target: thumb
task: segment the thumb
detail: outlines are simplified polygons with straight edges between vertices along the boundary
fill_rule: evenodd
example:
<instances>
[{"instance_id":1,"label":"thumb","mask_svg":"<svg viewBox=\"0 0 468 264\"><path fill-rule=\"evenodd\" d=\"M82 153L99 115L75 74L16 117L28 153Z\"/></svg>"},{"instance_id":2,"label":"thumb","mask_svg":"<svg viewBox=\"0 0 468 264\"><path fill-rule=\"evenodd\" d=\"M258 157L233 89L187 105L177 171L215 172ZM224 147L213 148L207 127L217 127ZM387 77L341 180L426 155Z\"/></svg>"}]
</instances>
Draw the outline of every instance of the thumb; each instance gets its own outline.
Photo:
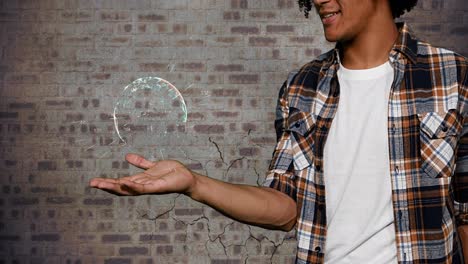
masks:
<instances>
[{"instance_id":1,"label":"thumb","mask_svg":"<svg viewBox=\"0 0 468 264\"><path fill-rule=\"evenodd\" d=\"M125 158L126 158L127 162L137 167L144 169L148 169L154 166L156 163L150 161L145 159L143 156L136 154L132 153L128 153L130 154L127 154Z\"/></svg>"}]
</instances>

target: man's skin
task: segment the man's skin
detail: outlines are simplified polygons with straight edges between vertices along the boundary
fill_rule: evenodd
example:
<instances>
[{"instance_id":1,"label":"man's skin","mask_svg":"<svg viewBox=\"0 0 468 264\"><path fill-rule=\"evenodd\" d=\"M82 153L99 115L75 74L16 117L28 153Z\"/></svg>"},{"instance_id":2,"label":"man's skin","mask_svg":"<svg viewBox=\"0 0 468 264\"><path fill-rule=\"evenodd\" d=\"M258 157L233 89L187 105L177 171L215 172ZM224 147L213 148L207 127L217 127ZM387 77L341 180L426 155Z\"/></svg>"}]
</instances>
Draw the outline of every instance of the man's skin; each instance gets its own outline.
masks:
<instances>
[{"instance_id":1,"label":"man's skin","mask_svg":"<svg viewBox=\"0 0 468 264\"><path fill-rule=\"evenodd\" d=\"M232 218L242 222L272 229L290 230L296 225L297 210L295 201L285 194L271 188L234 184L219 181L191 171L178 161L166 161L151 162L136 154L128 154L125 159L133 165L145 169L142 173L117 179L95 178L90 181L90 186L115 194L130 195L176 193L182 193L197 201L204 203ZM398 36L398 31L393 19L388 0L315 0L314 5L321 18L326 39L332 42L339 42L342 48L341 61L344 66L349 69L366 69L378 66L388 61L389 52ZM468 255L468 226L458 227L466 257Z\"/></svg>"}]
</instances>

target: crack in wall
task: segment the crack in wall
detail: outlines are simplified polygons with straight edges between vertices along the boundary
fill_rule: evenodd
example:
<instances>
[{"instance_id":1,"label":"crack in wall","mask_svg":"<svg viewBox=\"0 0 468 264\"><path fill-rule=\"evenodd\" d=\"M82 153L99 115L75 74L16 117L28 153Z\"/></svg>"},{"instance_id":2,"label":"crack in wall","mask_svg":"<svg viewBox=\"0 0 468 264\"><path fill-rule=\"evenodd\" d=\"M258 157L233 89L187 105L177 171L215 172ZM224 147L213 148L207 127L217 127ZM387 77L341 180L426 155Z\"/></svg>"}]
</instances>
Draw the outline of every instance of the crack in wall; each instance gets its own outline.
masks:
<instances>
[{"instance_id":1,"label":"crack in wall","mask_svg":"<svg viewBox=\"0 0 468 264\"><path fill-rule=\"evenodd\" d=\"M280 247L284 245L286 241L295 239L295 234L292 236L285 234L279 242L263 234L258 235L254 233L251 226L246 224L240 223L247 228L248 235L241 238L240 243L230 243L225 236L229 227L233 226L237 222L227 217L229 223L223 225L221 233L214 233L212 224L214 224L206 214L206 210L202 210L202 215L192 220L181 219L173 215L176 205L177 200L182 194L178 194L173 200L170 208L154 216L150 216L147 211L139 215L142 218L154 221L155 225L155 230L157 230L156 223L163 216L169 214L171 219L177 223L182 223L185 227L185 239L190 238L189 227L205 221L207 230L203 233L207 236L204 242L204 247L208 258L212 259L217 253L212 251L217 249L209 246L211 245L218 246L218 250L222 250L225 257L234 257L229 252L230 248L236 250L235 247L240 247L240 254L235 257L241 257L244 264L248 263L250 259L254 256L268 256L269 263L273 264L274 258L277 254ZM226 178L235 164L248 158L244 156L227 161L223 154L223 147L211 137L208 137L209 142L215 146L220 160L224 166L223 178ZM271 244L272 248L270 254L263 254L259 252L255 255L249 248L249 241L255 241L260 249L264 243ZM216 162L216 160L208 160L205 162L192 158L182 149L180 149L186 159L201 165L207 176L210 174L207 167L210 162ZM255 161L253 171L256 178L255 182L257 186L262 186L262 180L261 175L257 169L257 161ZM249 129L246 136L242 137L242 141L247 140L251 135L251 129ZM249 145L253 144L260 147L263 147L248 140ZM204 209L210 207L204 205Z\"/></svg>"},{"instance_id":2,"label":"crack in wall","mask_svg":"<svg viewBox=\"0 0 468 264\"><path fill-rule=\"evenodd\" d=\"M208 139L210 143L214 144L217 150L221 160L224 163L222 164L229 165L225 162L224 157L222 153L218 144L213 140L212 139L210 136Z\"/></svg>"}]
</instances>

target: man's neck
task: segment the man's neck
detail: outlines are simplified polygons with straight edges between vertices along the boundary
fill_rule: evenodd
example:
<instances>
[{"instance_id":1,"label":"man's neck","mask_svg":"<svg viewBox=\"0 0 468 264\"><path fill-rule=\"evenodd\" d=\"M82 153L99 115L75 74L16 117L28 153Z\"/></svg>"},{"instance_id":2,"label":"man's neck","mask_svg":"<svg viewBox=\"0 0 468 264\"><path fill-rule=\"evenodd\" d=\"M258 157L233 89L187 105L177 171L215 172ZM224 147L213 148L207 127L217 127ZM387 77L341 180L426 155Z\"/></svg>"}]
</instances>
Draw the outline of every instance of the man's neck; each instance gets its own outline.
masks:
<instances>
[{"instance_id":1,"label":"man's neck","mask_svg":"<svg viewBox=\"0 0 468 264\"><path fill-rule=\"evenodd\" d=\"M381 18L376 18L377 21L370 24L365 32L363 32L351 40L341 43L341 52L342 64L349 69L366 69L378 66L388 61L389 52L390 52L398 36L398 30L392 18Z\"/></svg>"}]
</instances>

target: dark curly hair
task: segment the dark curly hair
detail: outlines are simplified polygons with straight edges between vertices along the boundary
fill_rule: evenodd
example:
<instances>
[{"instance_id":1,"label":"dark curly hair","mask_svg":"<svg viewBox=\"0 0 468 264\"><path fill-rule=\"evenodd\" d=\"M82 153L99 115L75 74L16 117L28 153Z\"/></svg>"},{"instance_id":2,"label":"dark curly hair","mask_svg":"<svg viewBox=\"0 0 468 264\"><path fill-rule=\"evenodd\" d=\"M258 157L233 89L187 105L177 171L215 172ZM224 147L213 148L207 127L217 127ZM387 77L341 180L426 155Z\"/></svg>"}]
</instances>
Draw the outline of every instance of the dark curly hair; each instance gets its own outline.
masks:
<instances>
[{"instance_id":1,"label":"dark curly hair","mask_svg":"<svg viewBox=\"0 0 468 264\"><path fill-rule=\"evenodd\" d=\"M404 14L406 12L408 12L414 8L417 3L418 0L389 0L390 5L392 12L393 18L397 18ZM309 13L311 10L313 6L312 0L298 0L299 7L301 11L303 11L306 18L308 18Z\"/></svg>"}]
</instances>

